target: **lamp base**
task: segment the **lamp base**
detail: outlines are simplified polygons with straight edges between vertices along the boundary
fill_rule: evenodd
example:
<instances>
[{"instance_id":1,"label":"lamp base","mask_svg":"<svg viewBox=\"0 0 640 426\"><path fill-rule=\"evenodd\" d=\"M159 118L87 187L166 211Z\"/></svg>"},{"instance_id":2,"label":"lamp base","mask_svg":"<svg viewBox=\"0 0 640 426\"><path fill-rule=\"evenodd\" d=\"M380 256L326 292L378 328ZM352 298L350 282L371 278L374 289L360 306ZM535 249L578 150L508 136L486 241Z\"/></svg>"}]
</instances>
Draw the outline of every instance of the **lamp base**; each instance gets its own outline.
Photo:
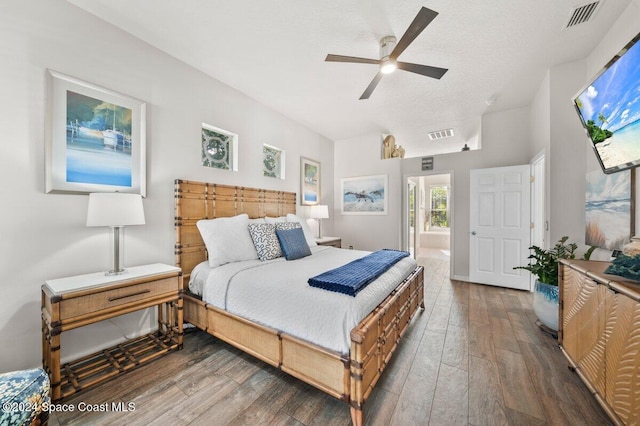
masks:
<instances>
[{"instance_id":1,"label":"lamp base","mask_svg":"<svg viewBox=\"0 0 640 426\"><path fill-rule=\"evenodd\" d=\"M107 276L111 276L123 274L126 270L123 268L124 246L124 227L120 226L114 226L110 228L111 239L112 241L112 252L111 263L112 267L109 271L104 274Z\"/></svg>"}]
</instances>

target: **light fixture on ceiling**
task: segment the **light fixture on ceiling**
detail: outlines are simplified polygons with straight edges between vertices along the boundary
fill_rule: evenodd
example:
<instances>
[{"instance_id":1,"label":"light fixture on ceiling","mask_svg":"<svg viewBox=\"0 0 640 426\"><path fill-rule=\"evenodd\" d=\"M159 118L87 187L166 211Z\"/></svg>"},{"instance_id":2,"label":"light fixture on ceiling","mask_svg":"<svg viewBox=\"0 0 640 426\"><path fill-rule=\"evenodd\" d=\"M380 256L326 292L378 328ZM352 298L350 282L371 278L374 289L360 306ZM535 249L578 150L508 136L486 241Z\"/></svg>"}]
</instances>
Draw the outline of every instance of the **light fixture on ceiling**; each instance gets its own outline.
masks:
<instances>
[{"instance_id":1,"label":"light fixture on ceiling","mask_svg":"<svg viewBox=\"0 0 640 426\"><path fill-rule=\"evenodd\" d=\"M382 61L380 68L380 72L384 74L389 74L393 72L397 69L397 65L396 61L395 61L389 59Z\"/></svg>"},{"instance_id":2,"label":"light fixture on ceiling","mask_svg":"<svg viewBox=\"0 0 640 426\"><path fill-rule=\"evenodd\" d=\"M384 36L380 41L380 72L384 74L389 74L397 69L397 63L395 59L389 58L394 49L397 41L396 37L392 36Z\"/></svg>"},{"instance_id":3,"label":"light fixture on ceiling","mask_svg":"<svg viewBox=\"0 0 640 426\"><path fill-rule=\"evenodd\" d=\"M497 99L497 98L494 94L493 96L489 97L485 102L486 105L490 106L494 104Z\"/></svg>"},{"instance_id":4,"label":"light fixture on ceiling","mask_svg":"<svg viewBox=\"0 0 640 426\"><path fill-rule=\"evenodd\" d=\"M375 64L379 66L379 70L369 84L360 98L360 100L369 99L371 95L384 75L389 73L396 69L414 73L439 80L449 69L425 65L402 62L397 62L398 57L422 32L435 18L439 13L425 7L422 7L403 35L398 43L394 36L385 36L380 41L380 59L374 59L340 55L328 54L324 61L335 62L355 63L366 64Z\"/></svg>"},{"instance_id":5,"label":"light fixture on ceiling","mask_svg":"<svg viewBox=\"0 0 640 426\"><path fill-rule=\"evenodd\" d=\"M470 151L470 147L465 143L466 144L462 147L461 151L465 152L466 151Z\"/></svg>"}]
</instances>

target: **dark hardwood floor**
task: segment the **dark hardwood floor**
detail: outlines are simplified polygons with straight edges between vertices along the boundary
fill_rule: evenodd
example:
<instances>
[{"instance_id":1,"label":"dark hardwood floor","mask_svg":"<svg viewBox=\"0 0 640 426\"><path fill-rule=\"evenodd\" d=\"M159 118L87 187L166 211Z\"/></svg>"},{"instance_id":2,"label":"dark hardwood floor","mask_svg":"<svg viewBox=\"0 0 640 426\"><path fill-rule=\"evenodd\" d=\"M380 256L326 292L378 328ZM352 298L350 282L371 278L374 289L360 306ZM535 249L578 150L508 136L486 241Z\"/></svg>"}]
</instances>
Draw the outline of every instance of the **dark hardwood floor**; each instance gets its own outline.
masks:
<instances>
[{"instance_id":1,"label":"dark hardwood floor","mask_svg":"<svg viewBox=\"0 0 640 426\"><path fill-rule=\"evenodd\" d=\"M425 266L425 310L418 313L406 334L406 338L365 406L365 424L372 425L606 425L611 423L577 375L569 370L555 340L538 330L531 307L531 293L448 280L449 261L423 258L418 261ZM350 425L349 406L251 357L203 332L197 331L186 335L184 348L139 369L64 401L78 407L80 402L95 404L118 402L135 403L135 412L95 411L57 413L51 416L49 425L123 424L132 425L242 425L253 424L276 425Z\"/></svg>"}]
</instances>

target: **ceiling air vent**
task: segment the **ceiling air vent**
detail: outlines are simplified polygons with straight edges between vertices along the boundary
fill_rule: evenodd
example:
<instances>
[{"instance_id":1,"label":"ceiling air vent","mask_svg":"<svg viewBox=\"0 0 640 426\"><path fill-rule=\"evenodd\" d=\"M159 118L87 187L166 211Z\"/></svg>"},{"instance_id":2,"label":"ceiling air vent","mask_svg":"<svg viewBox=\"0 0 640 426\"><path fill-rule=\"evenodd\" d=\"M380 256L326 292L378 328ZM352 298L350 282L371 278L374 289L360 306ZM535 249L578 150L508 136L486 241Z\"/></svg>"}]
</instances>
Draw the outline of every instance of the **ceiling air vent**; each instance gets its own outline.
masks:
<instances>
[{"instance_id":1,"label":"ceiling air vent","mask_svg":"<svg viewBox=\"0 0 640 426\"><path fill-rule=\"evenodd\" d=\"M440 140L438 139L448 138L453 136L453 129L444 129L446 130L441 130L432 132L428 134L430 140Z\"/></svg>"},{"instance_id":2,"label":"ceiling air vent","mask_svg":"<svg viewBox=\"0 0 640 426\"><path fill-rule=\"evenodd\" d=\"M570 28L580 24L588 22L596 13L600 7L604 0L600 0L585 5L574 8L571 12L568 20L564 28Z\"/></svg>"}]
</instances>

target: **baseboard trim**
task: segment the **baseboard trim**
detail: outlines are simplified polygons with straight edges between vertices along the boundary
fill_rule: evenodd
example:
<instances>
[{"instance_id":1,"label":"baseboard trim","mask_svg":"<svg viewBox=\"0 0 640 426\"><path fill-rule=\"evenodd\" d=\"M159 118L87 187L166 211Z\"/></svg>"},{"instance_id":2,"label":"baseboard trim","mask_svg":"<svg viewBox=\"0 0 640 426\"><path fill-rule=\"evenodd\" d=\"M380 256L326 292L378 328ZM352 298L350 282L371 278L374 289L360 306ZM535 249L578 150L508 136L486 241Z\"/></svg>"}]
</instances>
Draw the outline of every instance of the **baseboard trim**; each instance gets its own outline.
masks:
<instances>
[{"instance_id":1,"label":"baseboard trim","mask_svg":"<svg viewBox=\"0 0 640 426\"><path fill-rule=\"evenodd\" d=\"M469 277L467 276L454 275L452 279L455 280L460 281L471 282Z\"/></svg>"}]
</instances>

